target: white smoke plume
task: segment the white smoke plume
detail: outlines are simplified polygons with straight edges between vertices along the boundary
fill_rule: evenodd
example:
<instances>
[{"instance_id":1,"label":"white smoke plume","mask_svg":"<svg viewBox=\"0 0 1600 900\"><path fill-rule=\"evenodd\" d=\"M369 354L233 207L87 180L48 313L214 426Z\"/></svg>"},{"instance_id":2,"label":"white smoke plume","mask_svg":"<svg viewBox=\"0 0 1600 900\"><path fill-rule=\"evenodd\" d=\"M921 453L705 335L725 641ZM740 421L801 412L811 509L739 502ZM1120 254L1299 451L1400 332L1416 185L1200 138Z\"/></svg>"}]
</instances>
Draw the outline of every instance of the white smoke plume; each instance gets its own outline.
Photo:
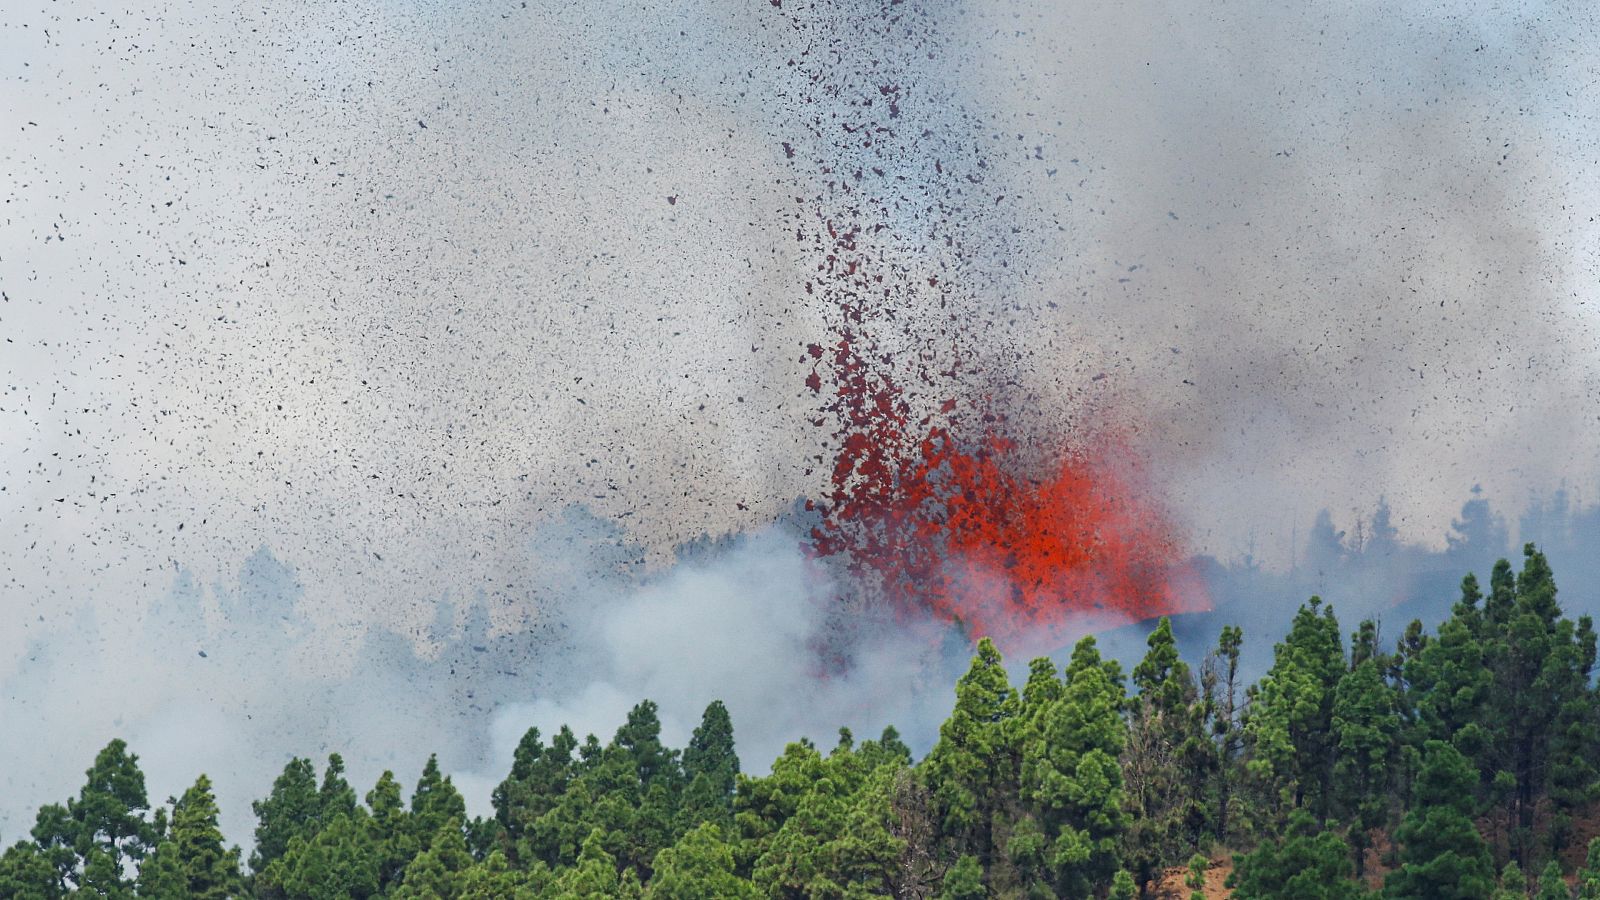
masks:
<instances>
[{"instance_id":1,"label":"white smoke plume","mask_svg":"<svg viewBox=\"0 0 1600 900\"><path fill-rule=\"evenodd\" d=\"M435 4L169 0L124 13L90 2L30 0L0 16L0 340L0 838L20 835L34 806L68 796L98 747L120 734L142 754L158 800L205 770L218 780L230 837L248 838L248 806L291 754L345 753L359 785L387 766L410 780L431 748L483 798L524 722L606 729L634 699L655 697L679 738L717 686L728 691L746 763L760 766L783 739L895 722L926 746L954 678L938 637L867 628L852 668L817 681L810 644L830 636L826 582L779 532L764 532L675 568L672 549L688 535L758 528L828 476L798 350L826 329L799 286L813 267L781 222L800 192L786 160L794 33L769 5L742 1ZM1219 619L1247 619L1257 653L1309 590L1337 593L1341 615L1396 614L1528 537L1560 545L1556 574L1592 572L1600 446L1595 271L1597 11L1579 2L1377 4L996 3L912 3L940 52L898 62L906 116L987 168L1000 210L979 223L1001 237L963 274L1048 422L1090 406L1124 413L1199 552L1214 558L1216 615L1191 629L1200 647ZM1510 517L1446 539L1469 491L1481 482ZM1381 496L1392 506L1383 545L1355 539ZM575 501L623 531L558 518ZM784 13L826 19L834 5L793 1ZM841 31L828 50L848 58L864 39ZM937 161L904 159L896 176Z\"/></svg>"},{"instance_id":2,"label":"white smoke plume","mask_svg":"<svg viewBox=\"0 0 1600 900\"><path fill-rule=\"evenodd\" d=\"M838 584L803 549L794 530L776 526L709 546L656 573L639 573L613 527L574 512L528 540L528 566L542 573L539 621L510 625L509 607L488 608L482 595L460 606L443 602L435 628L409 637L378 630L346 645L355 652L333 656L304 628L294 571L263 548L246 561L235 585L202 589L182 571L146 621L106 627L89 607L33 630L28 651L0 697L0 757L10 761L0 814L0 838L24 833L36 806L71 796L95 751L112 737L124 737L141 757L155 800L177 794L203 770L215 780L229 839L249 842L253 823L248 801L262 797L289 757L340 753L362 791L387 767L407 783L416 778L429 751L457 778L475 814L487 814L491 789L507 772L516 742L530 725L550 735L563 724L606 741L641 699L658 702L667 743L682 746L712 699L729 706L745 768L759 773L791 741L804 736L829 746L840 726L871 737L893 724L917 747L929 747L947 710L966 650L945 627L932 622L882 623L837 619Z\"/></svg>"}]
</instances>

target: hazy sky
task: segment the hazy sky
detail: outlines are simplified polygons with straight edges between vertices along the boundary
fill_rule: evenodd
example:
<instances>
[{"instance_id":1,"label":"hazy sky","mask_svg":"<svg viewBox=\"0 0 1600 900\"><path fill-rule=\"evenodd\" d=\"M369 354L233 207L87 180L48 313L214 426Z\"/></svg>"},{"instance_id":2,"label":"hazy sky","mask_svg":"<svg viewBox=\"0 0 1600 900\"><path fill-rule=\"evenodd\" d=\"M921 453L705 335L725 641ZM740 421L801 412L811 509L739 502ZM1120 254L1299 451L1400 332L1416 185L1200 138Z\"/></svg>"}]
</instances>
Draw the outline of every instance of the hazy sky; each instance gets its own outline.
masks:
<instances>
[{"instance_id":1,"label":"hazy sky","mask_svg":"<svg viewBox=\"0 0 1600 900\"><path fill-rule=\"evenodd\" d=\"M106 4L20 2L0 18L0 290L0 606L9 618L71 602L128 613L170 586L174 562L217 580L262 543L301 573L309 614L328 624L417 619L425 601L471 588L516 593L530 524L574 500L619 519L648 545L756 524L821 484L808 470L823 451L799 353L825 326L800 289L808 261L785 230L796 178L782 145L794 135L793 20L848 23L854 4L662 3L351 4L320 2ZM980 123L947 139L992 162L994 177L1017 200L973 224L995 242L960 274L1000 321L981 340L1027 360L1021 375L1062 423L1085 404L1112 407L1133 424L1197 551L1285 560L1290 531L1326 505L1345 521L1386 494L1405 537L1436 543L1475 483L1508 505L1563 484L1592 497L1600 451L1595 273L1600 37L1591 3L1118 3L913 3L939 52L901 58L843 26L828 45L841 61L912 84L906 114L931 130ZM14 660L23 632L6 628L0 649ZM933 161L904 159L912 180Z\"/></svg>"}]
</instances>

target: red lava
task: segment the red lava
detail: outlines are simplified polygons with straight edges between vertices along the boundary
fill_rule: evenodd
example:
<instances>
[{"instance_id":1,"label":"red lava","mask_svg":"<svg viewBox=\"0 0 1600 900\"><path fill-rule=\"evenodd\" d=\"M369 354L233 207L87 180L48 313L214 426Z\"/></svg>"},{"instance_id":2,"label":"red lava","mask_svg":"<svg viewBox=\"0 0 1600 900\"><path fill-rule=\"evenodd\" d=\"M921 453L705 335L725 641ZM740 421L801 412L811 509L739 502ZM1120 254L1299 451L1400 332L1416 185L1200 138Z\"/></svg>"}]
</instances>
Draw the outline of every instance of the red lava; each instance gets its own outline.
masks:
<instances>
[{"instance_id":1,"label":"red lava","mask_svg":"<svg viewBox=\"0 0 1600 900\"><path fill-rule=\"evenodd\" d=\"M1117 434L1105 428L1075 451L1054 453L1043 463L1024 458L1018 443L1006 433L1007 416L985 410L983 404L942 400L938 414L912 421L911 406L890 375L870 367L858 337L847 329L830 351L813 344L807 351L814 364L807 385L821 393L824 370L832 375L833 396L827 406L838 421L837 450L821 524L812 533L814 551L822 556L845 555L848 568L901 616L927 613L961 625L970 637L989 636L1009 646L1057 647L1088 630L1207 606L1171 519L1149 491L1137 456ZM970 433L963 428L972 418L982 423Z\"/></svg>"}]
</instances>

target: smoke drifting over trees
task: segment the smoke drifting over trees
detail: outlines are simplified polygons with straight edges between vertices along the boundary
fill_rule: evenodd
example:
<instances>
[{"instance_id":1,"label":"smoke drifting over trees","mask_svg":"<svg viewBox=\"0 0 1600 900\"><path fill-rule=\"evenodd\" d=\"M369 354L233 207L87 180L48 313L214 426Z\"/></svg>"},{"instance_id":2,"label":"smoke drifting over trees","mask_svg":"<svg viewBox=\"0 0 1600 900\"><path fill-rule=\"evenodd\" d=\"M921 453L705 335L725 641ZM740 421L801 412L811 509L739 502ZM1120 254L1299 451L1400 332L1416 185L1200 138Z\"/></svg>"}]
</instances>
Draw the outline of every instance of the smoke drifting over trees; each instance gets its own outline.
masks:
<instances>
[{"instance_id":1,"label":"smoke drifting over trees","mask_svg":"<svg viewBox=\"0 0 1600 900\"><path fill-rule=\"evenodd\" d=\"M978 641L926 753L911 750L892 726L868 741L841 727L831 752L802 737L754 772L729 703L709 700L689 734L674 740L656 702L628 705L608 741L563 725L523 727L482 814L473 815L458 785L429 754L407 802L393 770L382 771L362 800L341 752L329 753L320 785L312 759L292 756L251 808L255 819L247 872L240 849L227 847L211 779L202 773L179 798L152 805L140 760L120 738L101 748L75 798L39 807L31 834L0 854L0 892L29 900L76 896L319 898L750 897L1131 897L1173 890L1180 877L1194 899L1213 896L1213 869L1234 898L1528 898L1526 871L1539 870L1538 900L1572 900L1568 871L1585 898L1600 880L1600 840L1592 813L1599 802L1600 695L1592 684L1597 642L1592 616L1566 616L1547 556L1527 544L1520 570L1498 559L1484 582L1466 574L1447 617L1433 630L1414 619L1391 649L1368 618L1351 631L1320 597L1299 605L1259 678L1240 678L1241 629L1228 625L1197 667L1184 661L1169 619L1156 623L1131 667L1104 655L1093 635L1077 640L1063 662L1038 656L1019 679L989 638ZM676 621L684 587L711 598L719 578L782 564L769 548L742 541L714 565L692 562L639 595L645 608L676 595L649 646L667 645L696 612ZM818 683L837 708L848 685ZM637 630L643 609L630 609L625 628ZM735 699L749 694L737 680L724 683ZM673 694L672 676L652 679Z\"/></svg>"},{"instance_id":2,"label":"smoke drifting over trees","mask_svg":"<svg viewBox=\"0 0 1600 900\"><path fill-rule=\"evenodd\" d=\"M609 734L641 696L659 702L664 736L681 743L710 699L723 699L739 719L741 743L755 768L800 734L820 739L843 725L867 734L893 723L919 754L931 746L971 639L940 621L839 619L837 597L852 588L803 552L804 517L765 530L686 543L673 563L647 570L642 551L617 527L576 508L529 538L526 577L538 585L524 606L499 602L480 589L442 596L427 626L403 633L379 627L330 639L310 626L298 574L265 546L241 561L232 580L207 586L178 568L139 620L108 622L88 603L27 624L28 648L6 680L0 755L16 763L7 774L0 837L20 833L33 809L70 789L78 772L58 764L63 756L87 757L115 735L136 744L155 794L179 793L200 767L213 778L229 835L247 834L248 799L261 793L288 755L341 753L357 781L412 767L417 746L436 751L475 811L482 812L497 773L527 725ZM1493 559L1511 554L1507 524L1482 496L1468 501L1444 552L1406 543L1384 528L1382 507L1359 529L1334 530L1326 514L1307 524L1298 565L1291 571L1197 559L1215 609L1173 618L1177 645L1196 666L1228 623L1258 631L1279 624L1300 598L1320 594L1347 620L1373 618L1386 645L1398 640L1413 617L1427 621L1447 615L1462 571L1488 572ZM1600 611L1600 563L1586 550L1600 540L1600 514L1557 499L1522 518L1521 533L1541 537L1564 580L1563 603L1574 612ZM1102 650L1132 671L1153 622L1102 632ZM1243 647L1240 678L1254 680L1271 664L1270 646L1258 641Z\"/></svg>"},{"instance_id":3,"label":"smoke drifting over trees","mask_svg":"<svg viewBox=\"0 0 1600 900\"><path fill-rule=\"evenodd\" d=\"M1593 11L1577 3L1282 6L1260 1L1191 9L1120 4L542 3L450 9L293 2L181 3L144 18L34 2L0 21L0 159L12 178L0 222L0 755L8 761L0 835L15 837L36 805L68 794L77 764L118 734L135 742L156 796L177 795L206 769L229 836L247 835L247 808L290 754L340 752L361 785L429 746L480 811L528 721L609 732L640 696L658 699L665 736L682 743L709 698L726 698L752 761L774 759L786 739L895 722L918 754L933 745L948 689L973 637L934 619L839 619L837 600L858 586L802 551L791 498L827 498L833 455L804 347L833 339L834 313L805 292L821 261L794 217L869 196L884 269L903 291L883 303L883 357L920 358L934 322L981 323L941 349L994 364L972 387L1013 404L1025 451L1059 453L1091 418L1115 421L1151 474L1214 607L1171 623L1192 662L1223 623L1275 635L1311 593L1394 640L1413 617L1440 620L1460 578L1535 539L1569 578L1568 610L1598 606L1600 441L1594 320ZM878 154L825 128L860 121L860 97L903 138ZM1110 656L1142 656L1147 623L1103 635ZM1240 663L1250 678L1267 670L1269 649L1253 642ZM1428 756L1443 784L1455 761Z\"/></svg>"}]
</instances>

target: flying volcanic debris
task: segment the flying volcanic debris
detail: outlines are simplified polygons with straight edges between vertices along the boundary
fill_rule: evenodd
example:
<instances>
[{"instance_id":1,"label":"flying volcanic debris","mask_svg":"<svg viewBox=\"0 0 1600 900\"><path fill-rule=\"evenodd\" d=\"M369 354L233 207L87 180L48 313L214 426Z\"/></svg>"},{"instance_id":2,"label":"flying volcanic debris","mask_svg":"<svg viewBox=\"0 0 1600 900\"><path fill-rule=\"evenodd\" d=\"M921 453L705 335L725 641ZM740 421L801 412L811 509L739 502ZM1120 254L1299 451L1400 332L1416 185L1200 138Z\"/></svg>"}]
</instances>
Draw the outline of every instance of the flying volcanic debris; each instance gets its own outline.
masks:
<instances>
[{"instance_id":1,"label":"flying volcanic debris","mask_svg":"<svg viewBox=\"0 0 1600 900\"><path fill-rule=\"evenodd\" d=\"M1176 529L1141 477L1138 460L1112 417L1073 422L1070 441L1058 422L1026 421L1029 398L1019 390L1022 359L994 345L993 322L963 283L1007 254L1008 197L987 187L990 168L980 120L960 112L936 122L949 99L909 78L910 61L939 54L939 31L925 10L888 0L867 11L781 10L777 14L807 39L790 63L800 133L781 143L797 189L794 235L815 261L804 292L831 313L829 340L806 346L807 388L821 397L835 457L812 540L817 555L844 557L866 592L903 616L929 613L1012 644L1060 645L1072 632L1203 606ZM847 33L866 46L844 54L837 41Z\"/></svg>"}]
</instances>

